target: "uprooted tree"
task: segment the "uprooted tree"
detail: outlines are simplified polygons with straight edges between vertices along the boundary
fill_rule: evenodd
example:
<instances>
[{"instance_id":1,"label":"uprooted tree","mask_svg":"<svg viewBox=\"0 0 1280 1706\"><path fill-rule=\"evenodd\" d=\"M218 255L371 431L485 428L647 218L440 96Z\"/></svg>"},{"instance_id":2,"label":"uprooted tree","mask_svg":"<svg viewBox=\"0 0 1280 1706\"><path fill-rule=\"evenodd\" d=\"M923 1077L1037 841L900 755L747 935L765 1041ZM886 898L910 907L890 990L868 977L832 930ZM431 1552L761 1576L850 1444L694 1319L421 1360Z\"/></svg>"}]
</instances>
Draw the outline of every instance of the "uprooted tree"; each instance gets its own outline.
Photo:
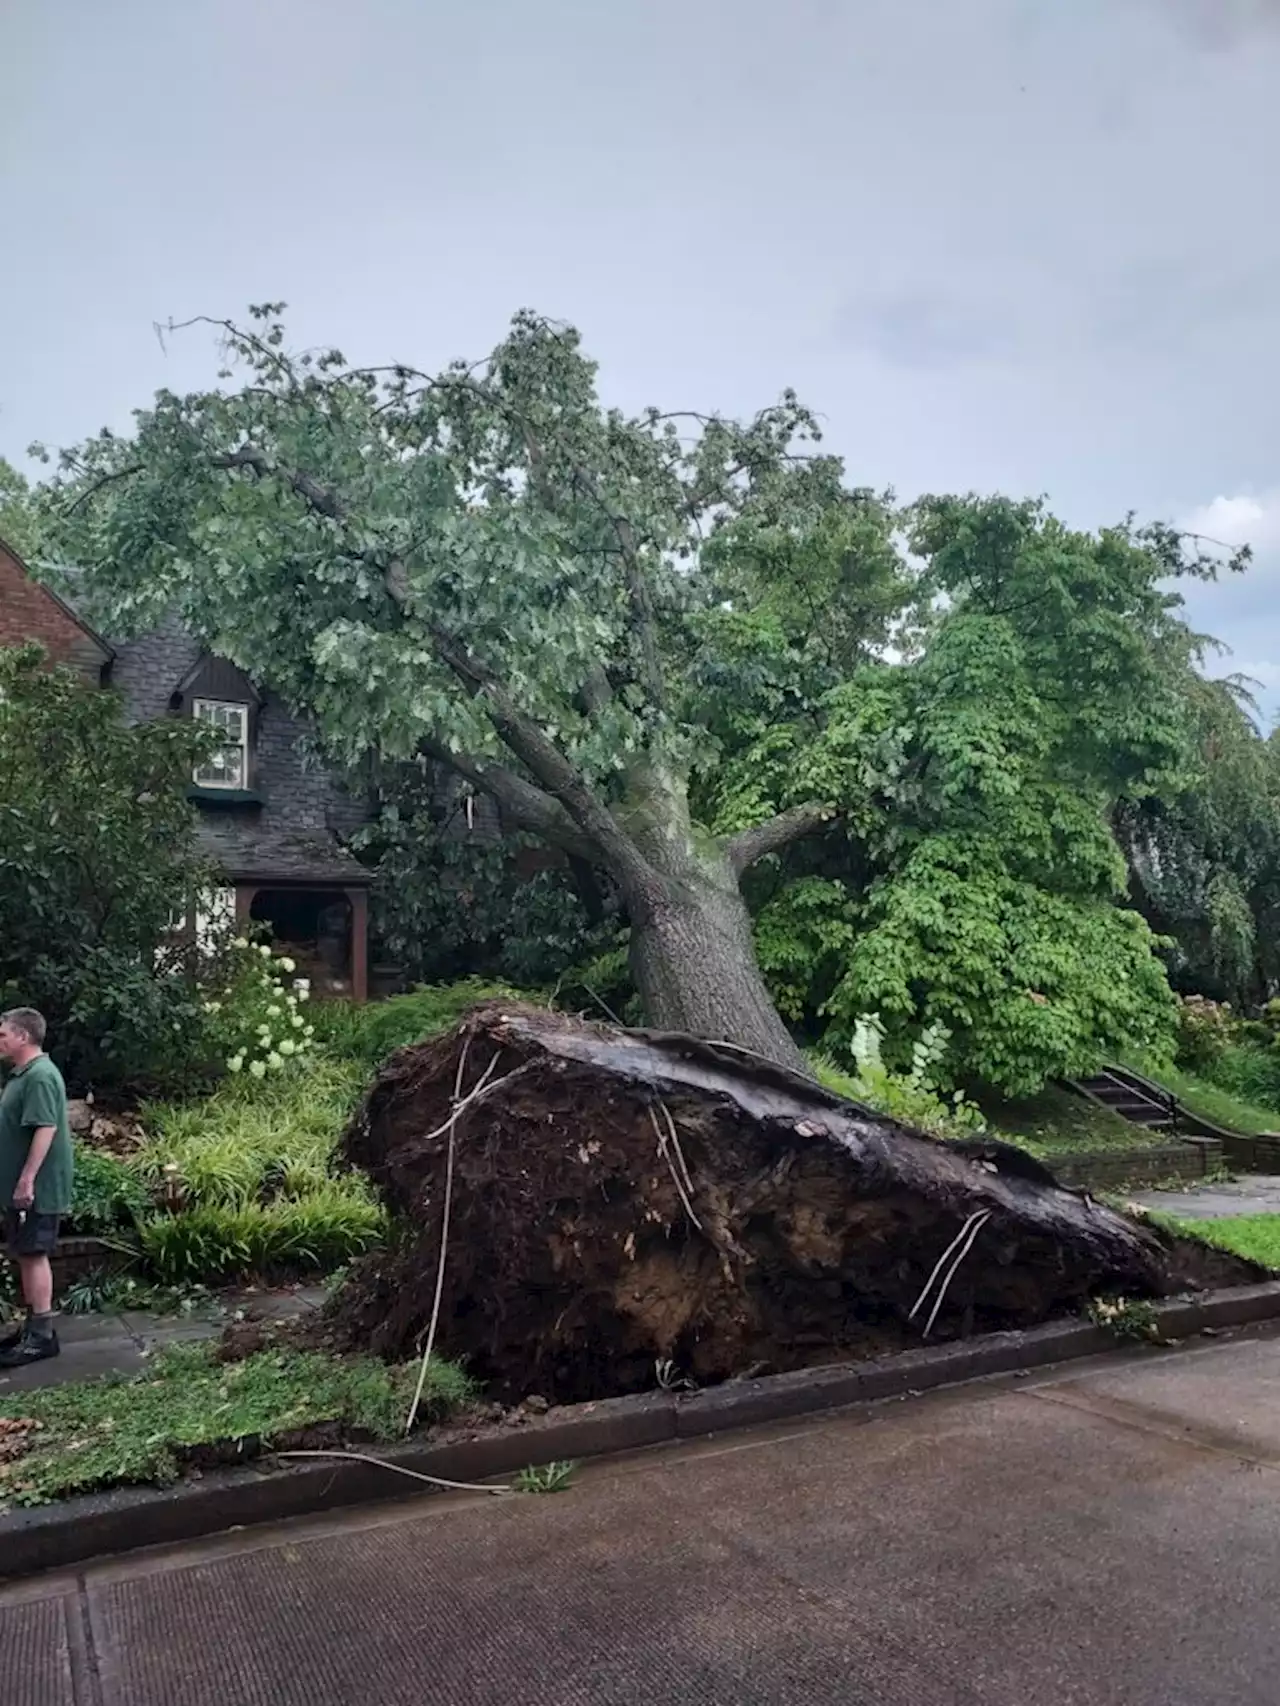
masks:
<instances>
[{"instance_id":1,"label":"uprooted tree","mask_svg":"<svg viewBox=\"0 0 1280 1706\"><path fill-rule=\"evenodd\" d=\"M207 643L315 715L329 749L343 757L444 763L499 802L505 821L606 872L629 921L631 970L652 1024L733 1041L798 1068L804 1064L760 977L739 880L750 866L831 819L831 801L807 800L722 838L703 833L690 814L689 773L709 744L688 673L708 595L698 568L702 542L733 521L764 515L772 527L806 534L822 523L824 548L843 556L876 503L843 487L839 462L813 453L814 420L790 395L746 424L653 410L634 418L601 407L576 333L523 313L487 362L427 375L406 366L352 369L337 351L290 356L277 304L256 309L251 327L220 324L230 362L248 371L240 390L158 395L127 439L104 434L63 455L43 516L64 558L77 562L116 625L143 625L172 605ZM884 575L892 552L869 558L868 575ZM883 639L887 614L865 635Z\"/></svg>"},{"instance_id":2,"label":"uprooted tree","mask_svg":"<svg viewBox=\"0 0 1280 1706\"><path fill-rule=\"evenodd\" d=\"M432 1346L462 1358L503 1397L538 1392L559 1401L610 1396L672 1377L710 1383L753 1369L774 1372L927 1337L1030 1325L1079 1307L1101 1289L1143 1298L1209 1282L1256 1279L1250 1264L1129 1220L1082 1194L1051 1186L1027 1156L1015 1172L974 1164L963 1152L875 1115L788 1070L688 1036L611 1029L513 1001L477 1007L456 1030L397 1052L384 1064L343 1140L343 1154L371 1177L401 1230L393 1244L359 1264L328 1310L304 1331L399 1360Z\"/></svg>"},{"instance_id":3,"label":"uprooted tree","mask_svg":"<svg viewBox=\"0 0 1280 1706\"><path fill-rule=\"evenodd\" d=\"M36 507L49 551L77 564L114 630L147 625L173 605L197 635L313 716L336 757L444 765L499 802L505 824L559 848L578 873L597 871L628 930L631 974L650 1024L741 1044L796 1069L804 1065L758 966L745 885L773 985L789 1015L846 1043L859 1013L880 1010L899 1051L922 1024L945 1024L954 1039L953 1071L1019 1092L1168 1026L1169 994L1150 930L1124 903L1124 868L1110 825L1119 806L1178 774L1189 723L1170 681L1194 667L1195 643L1162 581L1173 571L1213 572L1213 563L1165 529L1070 532L1036 503L928 498L906 509L845 483L840 461L818 453L814 421L792 396L750 420L603 409L576 333L523 313L487 361L428 375L406 366L350 368L338 352L290 354L275 304L243 327L215 321L240 388L157 398L127 438L105 434L65 453ZM411 865L415 826L400 814L394 846Z\"/></svg>"}]
</instances>

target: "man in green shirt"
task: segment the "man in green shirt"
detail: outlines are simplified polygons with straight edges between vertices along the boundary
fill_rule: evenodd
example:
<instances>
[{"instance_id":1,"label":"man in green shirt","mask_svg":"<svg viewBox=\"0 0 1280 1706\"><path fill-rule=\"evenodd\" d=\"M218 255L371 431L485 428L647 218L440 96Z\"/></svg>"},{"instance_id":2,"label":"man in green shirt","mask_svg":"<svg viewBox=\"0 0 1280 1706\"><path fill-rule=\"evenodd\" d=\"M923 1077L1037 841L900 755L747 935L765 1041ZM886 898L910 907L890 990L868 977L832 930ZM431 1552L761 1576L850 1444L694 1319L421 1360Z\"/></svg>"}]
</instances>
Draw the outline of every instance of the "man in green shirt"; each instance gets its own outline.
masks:
<instances>
[{"instance_id":1,"label":"man in green shirt","mask_svg":"<svg viewBox=\"0 0 1280 1706\"><path fill-rule=\"evenodd\" d=\"M43 1016L31 1008L18 1008L0 1016L0 1061L8 1071L0 1099L0 1207L4 1209L7 1252L17 1262L27 1313L23 1327L0 1344L0 1368L18 1367L58 1355L59 1345L53 1323L53 1280L49 1256L56 1247L60 1219L71 1210L73 1155L64 1082L59 1069L42 1050L47 1028Z\"/></svg>"}]
</instances>

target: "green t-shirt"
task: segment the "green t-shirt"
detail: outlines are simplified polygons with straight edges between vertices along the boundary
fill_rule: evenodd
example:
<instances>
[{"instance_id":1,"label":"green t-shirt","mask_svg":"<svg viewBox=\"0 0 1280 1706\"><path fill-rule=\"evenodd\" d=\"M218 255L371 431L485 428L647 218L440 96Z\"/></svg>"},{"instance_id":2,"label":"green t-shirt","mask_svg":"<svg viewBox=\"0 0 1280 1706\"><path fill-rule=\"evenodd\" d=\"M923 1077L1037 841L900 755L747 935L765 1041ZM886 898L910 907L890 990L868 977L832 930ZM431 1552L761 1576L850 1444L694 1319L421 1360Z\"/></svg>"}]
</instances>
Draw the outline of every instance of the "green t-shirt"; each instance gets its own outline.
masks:
<instances>
[{"instance_id":1,"label":"green t-shirt","mask_svg":"<svg viewBox=\"0 0 1280 1706\"><path fill-rule=\"evenodd\" d=\"M66 1091L61 1072L47 1055L40 1055L9 1076L0 1095L0 1212L11 1207L15 1187L25 1164L35 1130L49 1125L55 1128L55 1137L36 1177L34 1213L64 1215L70 1211L73 1179L73 1151L68 1120Z\"/></svg>"}]
</instances>

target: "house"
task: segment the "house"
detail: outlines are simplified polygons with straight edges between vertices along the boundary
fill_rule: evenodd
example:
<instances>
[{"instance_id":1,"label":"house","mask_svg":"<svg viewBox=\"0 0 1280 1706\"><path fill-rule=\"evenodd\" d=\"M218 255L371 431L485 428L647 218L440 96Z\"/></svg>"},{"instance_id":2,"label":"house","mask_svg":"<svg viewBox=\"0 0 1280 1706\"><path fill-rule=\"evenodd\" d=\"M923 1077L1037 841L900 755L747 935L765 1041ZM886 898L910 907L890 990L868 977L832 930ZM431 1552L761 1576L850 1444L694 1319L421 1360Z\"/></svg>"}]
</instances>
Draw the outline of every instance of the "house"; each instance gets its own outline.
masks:
<instances>
[{"instance_id":1,"label":"house","mask_svg":"<svg viewBox=\"0 0 1280 1706\"><path fill-rule=\"evenodd\" d=\"M16 553L0 541L0 646L40 641L55 661L76 669L91 683L119 691L131 721L178 715L207 721L219 730L220 745L192 776L190 795L200 814L199 843L219 873L222 886L203 903L203 916L235 919L242 930L261 926L295 959L317 995L342 994L362 1001L368 994L368 902L371 874L342 845L368 816L365 796L306 753L308 729L275 695L224 659L210 655L173 617L138 639L108 639L97 632L70 598L36 582Z\"/></svg>"}]
</instances>

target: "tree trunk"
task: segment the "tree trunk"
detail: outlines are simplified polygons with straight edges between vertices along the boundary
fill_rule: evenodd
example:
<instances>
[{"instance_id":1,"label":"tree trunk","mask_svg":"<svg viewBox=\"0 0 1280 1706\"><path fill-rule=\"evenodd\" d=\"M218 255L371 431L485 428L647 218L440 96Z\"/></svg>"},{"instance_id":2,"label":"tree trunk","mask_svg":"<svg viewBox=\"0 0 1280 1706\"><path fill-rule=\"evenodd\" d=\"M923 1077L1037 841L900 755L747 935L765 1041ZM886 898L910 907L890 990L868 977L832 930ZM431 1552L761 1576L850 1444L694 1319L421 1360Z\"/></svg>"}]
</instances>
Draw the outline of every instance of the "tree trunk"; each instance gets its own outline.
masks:
<instances>
[{"instance_id":1,"label":"tree trunk","mask_svg":"<svg viewBox=\"0 0 1280 1706\"><path fill-rule=\"evenodd\" d=\"M648 1024L655 1029L685 1032L699 1038L734 1043L809 1077L812 1072L773 1004L756 959L749 914L726 858L711 846L680 862L679 873L661 873L658 882L627 898L631 925L630 966Z\"/></svg>"}]
</instances>

